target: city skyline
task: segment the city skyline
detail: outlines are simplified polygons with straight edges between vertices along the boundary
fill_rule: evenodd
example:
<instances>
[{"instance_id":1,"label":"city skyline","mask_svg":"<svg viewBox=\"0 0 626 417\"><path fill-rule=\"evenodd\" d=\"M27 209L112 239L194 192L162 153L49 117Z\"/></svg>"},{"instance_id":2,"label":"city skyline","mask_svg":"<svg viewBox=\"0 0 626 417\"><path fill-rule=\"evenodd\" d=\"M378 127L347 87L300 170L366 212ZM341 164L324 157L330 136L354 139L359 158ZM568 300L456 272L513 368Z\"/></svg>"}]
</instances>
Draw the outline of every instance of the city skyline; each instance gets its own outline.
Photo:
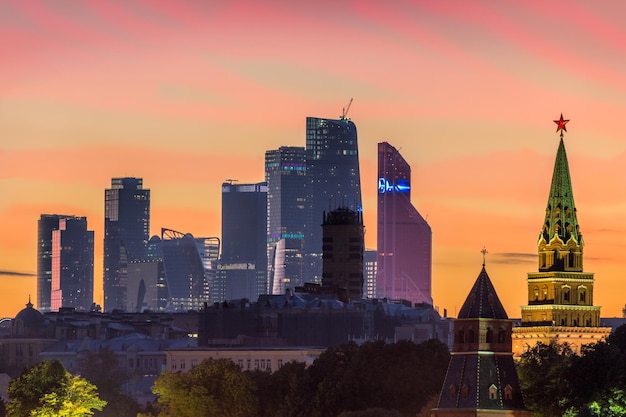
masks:
<instances>
[{"instance_id":1,"label":"city skyline","mask_svg":"<svg viewBox=\"0 0 626 417\"><path fill-rule=\"evenodd\" d=\"M264 180L264 152L282 146L305 146L306 117L338 118L353 96L348 116L358 126L366 247L376 247L376 144L383 140L394 144L413 168L412 203L427 219L433 231L433 303L454 317L472 284L468 279L482 262L481 248L488 248L486 262L493 282L510 317L517 317L526 301L526 273L537 269L536 244L542 225L558 138L552 122L561 113L570 120L565 138L579 220L585 237L585 268L595 273L595 304L602 307L602 316L619 316L626 300L621 297L621 237L626 227L621 215L626 207L626 126L618 123L625 107L626 30L620 24L626 5L613 2L533 2L497 4L490 2L364 2L332 5L333 13L317 4L230 2L205 4L173 2L121 4L96 0L82 4L8 1L0 4L0 26L7 40L0 47L5 62L0 87L0 315L13 317L36 292L37 220L44 213L86 216L95 235L95 302L102 305L102 249L104 218L102 192L114 177L140 176L151 190L151 236L164 226L206 237L220 235L220 184L230 177L250 183Z\"/></svg>"}]
</instances>

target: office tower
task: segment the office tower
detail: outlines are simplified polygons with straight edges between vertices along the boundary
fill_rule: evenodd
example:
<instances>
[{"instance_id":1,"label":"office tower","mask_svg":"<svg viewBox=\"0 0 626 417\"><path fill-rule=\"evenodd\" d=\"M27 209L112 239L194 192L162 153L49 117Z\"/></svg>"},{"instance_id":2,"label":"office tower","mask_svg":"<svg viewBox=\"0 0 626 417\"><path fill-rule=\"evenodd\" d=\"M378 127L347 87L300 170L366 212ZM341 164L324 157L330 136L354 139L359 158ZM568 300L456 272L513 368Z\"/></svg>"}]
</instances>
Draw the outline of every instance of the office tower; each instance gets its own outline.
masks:
<instances>
[{"instance_id":1,"label":"office tower","mask_svg":"<svg viewBox=\"0 0 626 417\"><path fill-rule=\"evenodd\" d=\"M363 260L364 268L363 272L364 282L363 293L365 298L373 299L377 297L376 285L377 265L377 252L378 251L374 250L364 249Z\"/></svg>"},{"instance_id":2,"label":"office tower","mask_svg":"<svg viewBox=\"0 0 626 417\"><path fill-rule=\"evenodd\" d=\"M561 134L554 167L547 205L543 215L544 219L537 243L538 251L538 272L527 273L528 297L528 305L521 307L521 326L513 329L513 351L518 355L540 342L548 345L551 341L566 342L576 351L584 344L598 343L610 334L611 328L600 327L600 306L593 305L594 283L594 274L583 270L583 254L584 242L577 217L578 212L574 202L573 191L566 152L563 140L566 122L561 115L560 119L555 121Z\"/></svg>"},{"instance_id":3,"label":"office tower","mask_svg":"<svg viewBox=\"0 0 626 417\"><path fill-rule=\"evenodd\" d=\"M59 220L65 218L75 218L75 216L51 214L42 214L38 222L38 236L37 259L37 308L42 312L49 312L51 304L52 262L52 235L54 230L58 230L59 226Z\"/></svg>"},{"instance_id":4,"label":"office tower","mask_svg":"<svg viewBox=\"0 0 626 417\"><path fill-rule=\"evenodd\" d=\"M324 212L328 212L339 207L344 207L360 212L362 208L357 133L355 123L344 117L336 120L307 117L306 122L306 161L307 169L305 190L308 210L306 221L305 240L305 281L319 283L321 278L322 266L321 260L322 246L322 232L321 225L324 219Z\"/></svg>"},{"instance_id":5,"label":"office tower","mask_svg":"<svg viewBox=\"0 0 626 417\"><path fill-rule=\"evenodd\" d=\"M149 238L150 222L150 189L143 189L143 180L139 178L125 177L127 178L112 178L111 189L105 189L104 262L103 280L104 288L104 310L125 309L126 305L127 269L129 261L146 258L146 246Z\"/></svg>"},{"instance_id":6,"label":"office tower","mask_svg":"<svg viewBox=\"0 0 626 417\"><path fill-rule=\"evenodd\" d=\"M52 271L50 311L57 311L62 307L72 307L80 311L90 311L93 303L94 259L94 231L87 231L87 221L86 217L59 218L57 230L52 231Z\"/></svg>"},{"instance_id":7,"label":"office tower","mask_svg":"<svg viewBox=\"0 0 626 417\"><path fill-rule=\"evenodd\" d=\"M215 237L203 238L195 238L192 234L175 231L170 229L162 228L160 237L156 236L151 237L148 243L147 260L130 261L128 270L127 311L143 311L147 309L155 311L180 311L197 310L203 307L204 303L210 302L211 281L215 277L219 252L219 239Z\"/></svg>"},{"instance_id":8,"label":"office tower","mask_svg":"<svg viewBox=\"0 0 626 417\"><path fill-rule=\"evenodd\" d=\"M525 408L511 348L511 339L512 323L502 305L483 264L482 269L460 311L458 317L454 322L454 342L449 365L436 408L430 411L433 417L447 416L464 417L486 416L503 417L530 417L531 413Z\"/></svg>"},{"instance_id":9,"label":"office tower","mask_svg":"<svg viewBox=\"0 0 626 417\"><path fill-rule=\"evenodd\" d=\"M286 288L292 288L303 285L303 263L306 205L304 188L306 179L306 155L304 147L280 147L279 149L266 151L265 156L265 178L267 185L267 241L269 289L270 294L280 294L285 292Z\"/></svg>"},{"instance_id":10,"label":"office tower","mask_svg":"<svg viewBox=\"0 0 626 417\"><path fill-rule=\"evenodd\" d=\"M169 298L167 290L164 264L162 259L145 259L143 260L136 260L128 262L127 275L127 305L125 309L128 312L142 312L146 311L161 312L166 310L167 304Z\"/></svg>"},{"instance_id":11,"label":"office tower","mask_svg":"<svg viewBox=\"0 0 626 417\"><path fill-rule=\"evenodd\" d=\"M235 184L230 181L222 184L222 254L218 269L218 282L215 289L219 292L215 295L223 300L241 299L245 298L256 302L258 295L267 293L267 186L266 182L251 184Z\"/></svg>"},{"instance_id":12,"label":"office tower","mask_svg":"<svg viewBox=\"0 0 626 417\"><path fill-rule=\"evenodd\" d=\"M363 294L363 267L364 233L363 221L361 212L344 208L340 208L325 214L324 222L322 227L323 231L323 263L322 286L333 287L346 291L348 298L341 301L347 301L362 298Z\"/></svg>"},{"instance_id":13,"label":"office tower","mask_svg":"<svg viewBox=\"0 0 626 417\"><path fill-rule=\"evenodd\" d=\"M417 303L427 303L432 305L431 283L432 249L432 233L429 225L411 203L411 168L399 152L387 142L380 142L378 146L378 179L377 246L378 253L377 294L378 298L402 299Z\"/></svg>"}]
</instances>

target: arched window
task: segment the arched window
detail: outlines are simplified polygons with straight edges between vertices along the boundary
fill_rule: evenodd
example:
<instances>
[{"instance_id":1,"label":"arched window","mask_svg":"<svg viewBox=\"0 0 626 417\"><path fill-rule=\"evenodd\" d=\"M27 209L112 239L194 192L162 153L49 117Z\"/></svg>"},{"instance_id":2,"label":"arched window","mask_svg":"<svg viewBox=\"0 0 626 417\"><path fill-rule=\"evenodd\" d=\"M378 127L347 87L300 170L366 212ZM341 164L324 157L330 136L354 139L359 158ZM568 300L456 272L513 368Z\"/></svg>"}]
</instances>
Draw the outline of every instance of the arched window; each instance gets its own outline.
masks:
<instances>
[{"instance_id":1,"label":"arched window","mask_svg":"<svg viewBox=\"0 0 626 417\"><path fill-rule=\"evenodd\" d=\"M570 301L570 291L571 287L567 285L563 285L561 290L562 294L562 299L563 303L569 303Z\"/></svg>"},{"instance_id":2,"label":"arched window","mask_svg":"<svg viewBox=\"0 0 626 417\"><path fill-rule=\"evenodd\" d=\"M465 343L465 335L463 330L462 329L458 331L457 338L457 342L460 343Z\"/></svg>"},{"instance_id":3,"label":"arched window","mask_svg":"<svg viewBox=\"0 0 626 417\"><path fill-rule=\"evenodd\" d=\"M504 329L500 329L498 333L498 343L505 343L506 337L506 332Z\"/></svg>"},{"instance_id":4,"label":"arched window","mask_svg":"<svg viewBox=\"0 0 626 417\"><path fill-rule=\"evenodd\" d=\"M467 342L470 343L474 343L474 332L471 328L468 332L468 338Z\"/></svg>"},{"instance_id":5,"label":"arched window","mask_svg":"<svg viewBox=\"0 0 626 417\"><path fill-rule=\"evenodd\" d=\"M534 300L537 301L539 300L539 287L537 286L535 286L533 290L534 294Z\"/></svg>"},{"instance_id":6,"label":"arched window","mask_svg":"<svg viewBox=\"0 0 626 417\"><path fill-rule=\"evenodd\" d=\"M491 327L488 327L486 333L486 343L493 343L493 331Z\"/></svg>"}]
</instances>

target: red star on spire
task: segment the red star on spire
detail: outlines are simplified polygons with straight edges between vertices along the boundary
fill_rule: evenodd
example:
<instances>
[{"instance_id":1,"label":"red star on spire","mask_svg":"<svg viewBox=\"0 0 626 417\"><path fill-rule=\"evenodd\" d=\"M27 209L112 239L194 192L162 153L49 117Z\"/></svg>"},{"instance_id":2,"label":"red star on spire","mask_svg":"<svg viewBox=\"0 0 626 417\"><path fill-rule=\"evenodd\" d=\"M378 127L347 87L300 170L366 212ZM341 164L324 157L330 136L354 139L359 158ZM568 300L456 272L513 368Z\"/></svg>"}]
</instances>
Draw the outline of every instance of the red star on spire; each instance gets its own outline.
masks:
<instances>
[{"instance_id":1,"label":"red star on spire","mask_svg":"<svg viewBox=\"0 0 626 417\"><path fill-rule=\"evenodd\" d=\"M556 132L559 133L557 132L561 131L561 136L563 136L563 131L567 132L566 125L570 120L564 120L562 113L561 112L560 119L558 120L554 120L554 124L555 122L557 124L557 128Z\"/></svg>"}]
</instances>

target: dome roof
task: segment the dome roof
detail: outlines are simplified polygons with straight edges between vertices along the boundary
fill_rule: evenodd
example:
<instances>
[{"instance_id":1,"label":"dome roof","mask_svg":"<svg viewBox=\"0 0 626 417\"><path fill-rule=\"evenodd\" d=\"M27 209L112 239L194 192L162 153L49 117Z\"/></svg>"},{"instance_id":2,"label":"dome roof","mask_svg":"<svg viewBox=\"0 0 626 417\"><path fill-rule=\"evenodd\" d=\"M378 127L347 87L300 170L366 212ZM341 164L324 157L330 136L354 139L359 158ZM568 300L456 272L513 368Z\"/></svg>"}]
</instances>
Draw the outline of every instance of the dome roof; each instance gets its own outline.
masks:
<instances>
[{"instance_id":1,"label":"dome roof","mask_svg":"<svg viewBox=\"0 0 626 417\"><path fill-rule=\"evenodd\" d=\"M38 310L33 308L33 304L31 303L29 298L26 308L22 309L15 317L15 321L21 320L25 327L30 327L41 326L45 324L45 318L43 314Z\"/></svg>"}]
</instances>

